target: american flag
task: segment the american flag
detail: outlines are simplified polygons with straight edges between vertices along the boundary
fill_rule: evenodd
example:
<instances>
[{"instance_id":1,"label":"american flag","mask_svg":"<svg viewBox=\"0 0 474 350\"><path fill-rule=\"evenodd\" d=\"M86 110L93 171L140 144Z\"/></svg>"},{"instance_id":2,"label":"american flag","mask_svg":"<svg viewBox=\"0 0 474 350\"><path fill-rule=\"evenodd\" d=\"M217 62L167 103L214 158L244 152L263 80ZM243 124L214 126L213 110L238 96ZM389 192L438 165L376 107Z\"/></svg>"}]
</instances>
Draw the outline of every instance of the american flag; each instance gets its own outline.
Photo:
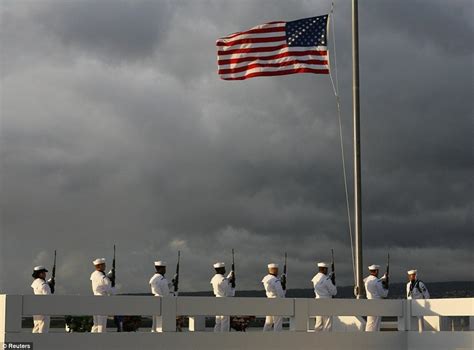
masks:
<instances>
[{"instance_id":1,"label":"american flag","mask_svg":"<svg viewBox=\"0 0 474 350\"><path fill-rule=\"evenodd\" d=\"M217 40L218 74L223 80L240 80L260 76L270 76L300 73L329 74L329 68L327 44L327 32L328 14L289 22L277 21L256 26L246 31L235 33Z\"/></svg>"}]
</instances>

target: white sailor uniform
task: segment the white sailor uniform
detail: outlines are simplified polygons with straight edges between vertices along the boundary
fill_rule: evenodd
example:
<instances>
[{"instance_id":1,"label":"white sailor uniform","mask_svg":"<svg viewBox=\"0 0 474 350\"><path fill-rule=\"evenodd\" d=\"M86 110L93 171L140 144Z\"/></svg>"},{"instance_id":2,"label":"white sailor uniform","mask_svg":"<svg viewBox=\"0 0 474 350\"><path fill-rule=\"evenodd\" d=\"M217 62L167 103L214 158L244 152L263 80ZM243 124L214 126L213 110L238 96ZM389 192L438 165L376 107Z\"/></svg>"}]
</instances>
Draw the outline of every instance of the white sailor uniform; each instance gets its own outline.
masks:
<instances>
[{"instance_id":1,"label":"white sailor uniform","mask_svg":"<svg viewBox=\"0 0 474 350\"><path fill-rule=\"evenodd\" d=\"M329 299L337 294L337 289L335 285L331 282L331 277L320 272L313 277L312 282L314 287L315 297L317 299ZM332 316L317 316L316 319L315 330L320 331L331 331L332 327Z\"/></svg>"},{"instance_id":2,"label":"white sailor uniform","mask_svg":"<svg viewBox=\"0 0 474 350\"><path fill-rule=\"evenodd\" d=\"M382 299L387 297L389 291L383 287L382 281L384 280L385 276L381 278L371 275L364 279L365 286L367 297L367 299ZM367 316L366 331L368 332L375 331L379 331L381 322L381 316Z\"/></svg>"},{"instance_id":3,"label":"white sailor uniform","mask_svg":"<svg viewBox=\"0 0 474 350\"><path fill-rule=\"evenodd\" d=\"M95 270L91 275L90 278L92 285L92 291L95 296L105 296L113 294L113 289L111 284L111 280L108 278L104 272L99 271ZM94 333L101 333L106 332L107 320L107 316L99 315L94 315L93 318L93 326L91 332Z\"/></svg>"},{"instance_id":4,"label":"white sailor uniform","mask_svg":"<svg viewBox=\"0 0 474 350\"><path fill-rule=\"evenodd\" d=\"M34 325L32 333L48 333L50 324L50 316L34 315L33 318ZM51 295L51 290L49 284L44 280L40 278L36 278L31 285L32 288L35 295Z\"/></svg>"},{"instance_id":5,"label":"white sailor uniform","mask_svg":"<svg viewBox=\"0 0 474 350\"><path fill-rule=\"evenodd\" d=\"M262 280L266 293L267 298L284 298L286 293L287 292L283 290L280 279L273 275L268 273ZM265 322L264 326L263 331L271 331L272 327L275 332L282 330L282 316L266 316Z\"/></svg>"},{"instance_id":6,"label":"white sailor uniform","mask_svg":"<svg viewBox=\"0 0 474 350\"><path fill-rule=\"evenodd\" d=\"M233 297L235 294L235 289L232 287L230 279L232 275L232 272L226 277L221 274L216 273L213 277L210 282L213 288L214 295L219 298L222 297ZM230 329L230 320L229 316L217 315L215 319L215 323L214 332L228 332Z\"/></svg>"},{"instance_id":7,"label":"white sailor uniform","mask_svg":"<svg viewBox=\"0 0 474 350\"><path fill-rule=\"evenodd\" d=\"M163 275L156 273L151 278L149 282L151 289L152 294L155 296L164 297L174 295L170 292L169 283ZM152 332L162 332L162 316L153 316Z\"/></svg>"}]
</instances>

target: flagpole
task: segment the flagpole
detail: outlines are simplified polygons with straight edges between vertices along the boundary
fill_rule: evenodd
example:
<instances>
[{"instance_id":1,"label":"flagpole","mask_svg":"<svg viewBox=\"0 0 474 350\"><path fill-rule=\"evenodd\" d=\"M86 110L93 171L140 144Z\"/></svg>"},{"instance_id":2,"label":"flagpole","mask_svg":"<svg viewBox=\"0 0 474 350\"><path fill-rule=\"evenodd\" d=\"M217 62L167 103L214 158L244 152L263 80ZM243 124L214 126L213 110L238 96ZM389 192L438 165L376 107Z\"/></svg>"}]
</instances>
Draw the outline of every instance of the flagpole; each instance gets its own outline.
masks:
<instances>
[{"instance_id":1,"label":"flagpole","mask_svg":"<svg viewBox=\"0 0 474 350\"><path fill-rule=\"evenodd\" d=\"M355 295L358 300L364 298L363 274L362 263L363 265L362 242L361 188L361 169L360 146L360 115L359 92L359 55L358 20L358 0L352 0L352 57L353 79L352 93L353 97L353 136L354 158L354 205L355 239L355 248L356 284L354 290Z\"/></svg>"}]
</instances>

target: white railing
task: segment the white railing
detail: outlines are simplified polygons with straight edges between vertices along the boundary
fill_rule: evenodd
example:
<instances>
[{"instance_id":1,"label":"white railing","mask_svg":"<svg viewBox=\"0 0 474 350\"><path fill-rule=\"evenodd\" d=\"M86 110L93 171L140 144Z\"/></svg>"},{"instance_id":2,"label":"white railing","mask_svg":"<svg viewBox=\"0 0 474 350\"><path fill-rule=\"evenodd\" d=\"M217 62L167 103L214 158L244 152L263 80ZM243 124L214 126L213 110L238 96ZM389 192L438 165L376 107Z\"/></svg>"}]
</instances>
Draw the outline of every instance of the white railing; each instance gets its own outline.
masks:
<instances>
[{"instance_id":1,"label":"white railing","mask_svg":"<svg viewBox=\"0 0 474 350\"><path fill-rule=\"evenodd\" d=\"M411 343L421 345L417 342L429 336L435 348L449 348L453 344L457 347L470 347L473 341L474 311L474 298L415 300L411 301L403 300L309 299L298 298L291 299L187 297L116 296L110 297L82 296L70 296L0 295L0 341L35 341L35 349L42 348L42 343L49 344L45 349L57 349L52 344L58 343L58 350L68 342L73 343L93 340L100 343L101 348L119 349L120 345L127 344L132 340L142 344L140 348L156 348L157 335L163 345L169 341L167 349L173 349L172 344L182 343L182 348L186 349L186 342L190 342L190 348L195 349L205 348L222 337L237 337L242 344L262 341L266 344L280 339L283 334L300 344L300 349L305 349L305 342L309 342L308 348L314 348L314 335L329 342L334 349L343 348L336 344L349 344L355 349L367 346L367 338L389 350L392 341L403 349L411 349ZM146 332L135 333L124 341L124 335L119 333L97 334L71 334L54 332L47 334L30 334L31 330L22 329L22 318L34 315L48 315L52 316L75 315L139 315L144 316L161 315L163 319L163 333L153 334ZM204 317L214 315L282 316L290 318L290 331L279 334L264 334L260 332L221 334L205 333ZM398 321L396 327L399 332L381 332L376 335L367 333L340 332L349 329L350 325L357 330L363 330L364 322L362 316L394 316ZM435 331L450 330L443 318L451 316L470 316L469 332L427 332L419 333L419 319L422 315L425 319L426 329ZM335 316L334 332L330 333L310 332L310 320L317 315ZM176 333L176 316L190 316L190 333ZM278 349L279 345L273 343L272 348ZM72 350L75 346L67 345Z\"/></svg>"}]
</instances>

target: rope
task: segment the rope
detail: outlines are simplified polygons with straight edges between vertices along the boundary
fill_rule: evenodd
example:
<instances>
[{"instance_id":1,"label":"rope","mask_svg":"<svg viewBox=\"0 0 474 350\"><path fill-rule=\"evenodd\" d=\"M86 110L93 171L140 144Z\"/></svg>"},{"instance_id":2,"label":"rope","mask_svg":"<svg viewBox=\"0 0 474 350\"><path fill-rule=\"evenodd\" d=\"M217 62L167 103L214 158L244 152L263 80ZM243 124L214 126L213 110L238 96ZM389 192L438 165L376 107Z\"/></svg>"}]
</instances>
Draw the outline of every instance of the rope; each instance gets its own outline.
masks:
<instances>
[{"instance_id":1,"label":"rope","mask_svg":"<svg viewBox=\"0 0 474 350\"><path fill-rule=\"evenodd\" d=\"M348 189L347 180L347 175L345 161L345 154L344 149L343 134L339 90L338 78L337 63L336 44L334 18L334 1L331 5L330 15L332 34L333 39L334 63L335 83L332 74L332 69L329 70L329 74L333 89L336 100L339 128L340 142L342 163L344 182L346 204L348 223L349 234L350 238L352 261L353 274L354 280L354 285L356 282L356 274L354 252L353 238L351 218Z\"/></svg>"}]
</instances>

